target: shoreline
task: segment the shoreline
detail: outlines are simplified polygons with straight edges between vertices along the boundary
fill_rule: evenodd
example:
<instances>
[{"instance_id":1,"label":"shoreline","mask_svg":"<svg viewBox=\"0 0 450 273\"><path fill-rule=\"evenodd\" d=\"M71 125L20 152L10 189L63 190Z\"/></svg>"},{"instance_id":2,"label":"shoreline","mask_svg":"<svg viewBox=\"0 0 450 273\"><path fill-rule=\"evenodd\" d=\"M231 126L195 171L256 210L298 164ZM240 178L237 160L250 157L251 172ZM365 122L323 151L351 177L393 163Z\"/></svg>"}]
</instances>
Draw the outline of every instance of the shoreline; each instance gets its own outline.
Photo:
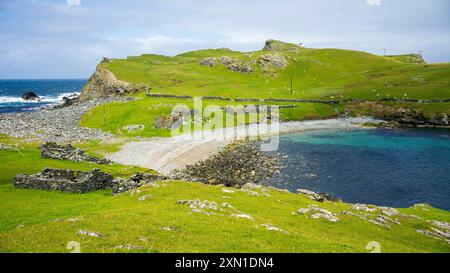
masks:
<instances>
[{"instance_id":1,"label":"shoreline","mask_svg":"<svg viewBox=\"0 0 450 273\"><path fill-rule=\"evenodd\" d=\"M256 138L258 135L258 130L256 124L251 124L247 126L240 126L228 128L214 132L196 132L192 134L198 138L187 140L185 135L166 138L153 138L144 140L137 142L128 142L121 147L120 151L106 156L107 159L117 163L142 167L155 170L164 175L170 175L173 171L205 160L217 153L224 147L234 141L245 137ZM362 125L367 122L382 122L369 118L339 118L337 119L315 120L288 122L280 123L280 135L305 131L333 129L341 130L372 129ZM270 136L266 134L262 137ZM201 133L204 136L200 138Z\"/></svg>"}]
</instances>

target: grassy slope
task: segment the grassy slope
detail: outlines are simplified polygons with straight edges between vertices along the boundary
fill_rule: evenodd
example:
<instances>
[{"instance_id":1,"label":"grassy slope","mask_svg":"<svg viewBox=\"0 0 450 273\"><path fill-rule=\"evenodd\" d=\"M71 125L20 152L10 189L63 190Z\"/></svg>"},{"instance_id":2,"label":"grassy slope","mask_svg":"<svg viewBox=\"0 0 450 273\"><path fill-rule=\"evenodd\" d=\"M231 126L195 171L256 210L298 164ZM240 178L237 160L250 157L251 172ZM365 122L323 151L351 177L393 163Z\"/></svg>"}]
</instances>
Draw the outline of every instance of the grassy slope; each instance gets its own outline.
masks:
<instances>
[{"instance_id":1,"label":"grassy slope","mask_svg":"<svg viewBox=\"0 0 450 273\"><path fill-rule=\"evenodd\" d=\"M391 57L383 57L356 51L333 49L308 49L298 47L297 51L276 51L275 53L284 55L289 61L289 66L285 69L275 69L276 75L272 77L269 73L263 73L261 66L256 63L259 57L265 54L273 54L273 51L260 51L244 53L223 49L203 50L186 53L173 57L148 54L123 60L117 59L100 65L114 73L119 79L135 83L148 84L153 88L151 92L179 95L202 96L221 96L233 98L274 98L317 99L347 99L352 98L370 100L386 97L397 98L434 99L450 98L450 64L429 64L411 63L409 59L416 55L403 55ZM113 104L97 108L84 115L82 126L97 128L123 136L168 136L169 132L154 129L154 121L161 115L169 114L173 105L180 102L192 105L191 101L171 99L146 98L144 94L138 94L139 101L129 103ZM343 107L317 104L299 103L297 109L282 109L281 116L283 120L298 120L324 118L330 118L340 113ZM240 60L245 63L253 63L254 73L246 74L233 72L220 64L213 68L199 65L200 60L206 57L220 57L227 56ZM450 103L409 105L405 103L396 103L399 107L403 105L421 108L429 116L450 111ZM121 129L129 124L144 124L147 128L142 132L130 134ZM212 104L223 106L233 103L216 101L206 101L205 105ZM293 79L293 95L290 90L290 79L291 75ZM286 47L296 47L286 43ZM278 46L283 47L283 43L279 42Z\"/></svg>"},{"instance_id":2,"label":"grassy slope","mask_svg":"<svg viewBox=\"0 0 450 273\"><path fill-rule=\"evenodd\" d=\"M342 221L335 224L291 214L298 209L306 207L313 202L303 196L270 190L270 196L251 196L243 192L224 194L219 187L181 182L171 182L165 187L148 189L136 196L124 195L113 197L110 191L100 191L82 195L52 192L13 189L11 182L16 173L35 173L46 167L70 168L84 170L100 167L119 176L128 175L141 169L119 165L109 166L40 159L36 144L0 137L2 143L18 143L24 147L21 151L0 151L0 252L67 252L66 245L69 241L80 241L83 252L120 251L116 246L130 244L141 246L147 252L338 252L367 252L365 247L369 241L380 241L383 252L450 252L449 245L442 241L418 234L415 230L429 227L425 222L400 219L403 224L388 230L350 216L340 216ZM231 72L221 65L211 68L198 65L200 58L225 55L250 62L266 52L254 52L249 55L224 49L192 52L171 58L157 55L145 55L103 64L121 79L136 83L150 83L154 92L195 96L216 95L229 97L268 98L334 98L351 97L369 99L390 95L400 97L407 93L410 98L448 98L449 64L424 65L404 63L401 59L394 59L391 68L390 59L360 52L329 49L320 50L302 49L298 52L284 52L290 59L291 65L273 78L262 74L259 68L254 74L243 74ZM155 118L169 113L175 103L193 104L184 100L147 98L139 93L140 100L128 103L115 103L93 109L84 116L82 125L110 131L122 136L168 136L170 132L154 129ZM191 215L188 208L174 204L179 199L197 199L228 202L238 209L253 216L256 222L224 216ZM298 109L282 109L282 118L286 120L298 120L314 118L331 117L336 114L337 107L319 104L299 104ZM427 220L441 220L450 222L450 213L431 208L427 212L419 209L403 209L402 213L415 214ZM80 145L92 154L99 155L117 150L123 142L105 144L91 142ZM146 124L145 130L134 135L121 129L128 124ZM77 235L79 229L102 232L106 238L95 238ZM337 213L349 208L350 204L336 204L328 203L321 206ZM288 234L268 231L259 224L270 224L286 230ZM448 111L448 104L427 105L429 111ZM150 193L154 199L137 203L138 196ZM83 218L80 222L55 222L55 219ZM289 89L291 75L293 76L295 93L291 96ZM231 103L211 101L204 103L224 106ZM176 226L178 231L162 231L165 226ZM229 195L231 199L222 199L223 195Z\"/></svg>"},{"instance_id":3,"label":"grassy slope","mask_svg":"<svg viewBox=\"0 0 450 273\"><path fill-rule=\"evenodd\" d=\"M256 72L249 74L232 72L222 65L212 68L199 65L200 60L205 57L214 57L227 56L240 59L244 62L252 62L257 60L259 56L272 52L266 51L260 51L249 53L242 53L224 49L218 50L204 50L182 54L171 58L155 55L143 55L139 57L131 57L125 60L114 60L110 63L105 63L101 65L110 70L120 79L135 83L146 83L153 87L153 92L170 94L200 96L212 95L230 97L261 98L322 98L327 99L331 97L342 98L376 99L380 97L406 97L424 99L446 98L450 96L450 64L420 64L403 62L403 58L398 57L393 59L356 51L333 49L300 49L296 52L288 51L281 52L289 59L289 66L285 69L277 70L278 77L271 77L261 72L260 65L254 64ZM294 95L290 93L290 76L293 76Z\"/></svg>"},{"instance_id":4,"label":"grassy slope","mask_svg":"<svg viewBox=\"0 0 450 273\"><path fill-rule=\"evenodd\" d=\"M98 166L119 176L131 174L139 169L119 165L109 166L40 159L38 151L32 147L26 147L21 154L16 151L0 151L0 240L0 252L68 252L65 245L71 241L79 241L83 252L113 252L128 251L115 247L129 244L142 247L130 251L159 252L368 252L365 247L369 241L381 242L383 252L450 252L450 246L446 242L419 234L414 230L428 228L427 220L441 220L450 222L450 213L431 208L427 211L420 209L402 209L402 213L418 215L424 219L419 221L398 217L402 224L389 230L351 216L344 216L339 213L350 208L350 204L315 203L338 214L342 220L338 223L310 219L292 213L313 203L308 197L272 190L267 191L271 196L254 196L239 191L233 194L223 193L221 187L204 185L199 183L173 182L162 184L160 188L141 188L142 192L133 196L128 193L114 197L109 189L81 195L57 192L15 189L11 182L16 173L34 173L45 167L58 167L88 170ZM197 199L231 203L233 207L254 217L255 221L230 217L232 210L225 211L224 216L214 215L191 214L188 207L174 204L180 199ZM80 229L103 233L106 238L95 238L76 234ZM287 234L267 230L260 224L270 224L285 230ZM137 202L138 197L151 194L152 200ZM60 221L56 219L81 218L79 222ZM163 231L161 227L176 227L178 231Z\"/></svg>"},{"instance_id":5,"label":"grassy slope","mask_svg":"<svg viewBox=\"0 0 450 273\"><path fill-rule=\"evenodd\" d=\"M105 131L111 132L119 136L138 136L143 137L170 136L170 130L161 130L155 128L155 122L157 118L163 115L170 114L174 106L181 103L185 104L193 109L193 100L182 100L170 98L148 98L141 96L142 98L133 102L119 103L113 103L95 108L85 114L81 122L82 126L101 129ZM299 104L299 108L289 109L280 109L280 115L283 120L299 120L319 118L332 117L336 116L336 111L340 110L333 105L308 103L306 104ZM132 124L141 124L145 125L145 130L138 132L128 132L122 128ZM236 103L221 101L203 101L203 107L210 105L216 105L222 107L229 105L233 105ZM249 105L255 103L245 103Z\"/></svg>"}]
</instances>

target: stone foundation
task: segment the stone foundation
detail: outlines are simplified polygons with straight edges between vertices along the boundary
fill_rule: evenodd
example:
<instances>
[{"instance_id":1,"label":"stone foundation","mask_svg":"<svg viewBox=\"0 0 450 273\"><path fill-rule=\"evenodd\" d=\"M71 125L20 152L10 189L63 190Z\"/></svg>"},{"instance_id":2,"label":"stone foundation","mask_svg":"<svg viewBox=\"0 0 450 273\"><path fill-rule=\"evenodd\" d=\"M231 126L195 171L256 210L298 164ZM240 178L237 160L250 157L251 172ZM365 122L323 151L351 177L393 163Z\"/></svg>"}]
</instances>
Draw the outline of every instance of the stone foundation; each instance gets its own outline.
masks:
<instances>
[{"instance_id":1,"label":"stone foundation","mask_svg":"<svg viewBox=\"0 0 450 273\"><path fill-rule=\"evenodd\" d=\"M47 168L40 173L32 175L22 174L15 176L13 183L16 188L31 189L35 189L53 191L58 191L78 193L85 193L97 190L112 188L113 183L113 179L112 175L102 172L98 169L95 169L90 172L86 172L60 169L53 169Z\"/></svg>"}]
</instances>

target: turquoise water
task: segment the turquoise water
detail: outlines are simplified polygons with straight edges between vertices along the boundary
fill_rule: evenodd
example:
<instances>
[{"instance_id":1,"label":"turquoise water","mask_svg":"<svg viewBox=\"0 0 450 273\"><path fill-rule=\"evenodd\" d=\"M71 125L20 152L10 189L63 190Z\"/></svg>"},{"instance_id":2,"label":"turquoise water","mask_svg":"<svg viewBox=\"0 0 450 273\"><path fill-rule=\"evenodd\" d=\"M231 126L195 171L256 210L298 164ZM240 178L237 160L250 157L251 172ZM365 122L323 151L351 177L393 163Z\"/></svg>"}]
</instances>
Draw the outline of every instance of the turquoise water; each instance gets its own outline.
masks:
<instances>
[{"instance_id":1,"label":"turquoise water","mask_svg":"<svg viewBox=\"0 0 450 273\"><path fill-rule=\"evenodd\" d=\"M283 166L281 176L263 183L295 191L299 188L309 189L318 192L326 192L341 198L346 202L357 203L355 202L398 207L408 207L417 203L428 203L439 208L450 210L450 130L426 129L396 130L375 129L371 130L344 131L328 130L285 135L281 137L279 153L281 162Z\"/></svg>"}]
</instances>

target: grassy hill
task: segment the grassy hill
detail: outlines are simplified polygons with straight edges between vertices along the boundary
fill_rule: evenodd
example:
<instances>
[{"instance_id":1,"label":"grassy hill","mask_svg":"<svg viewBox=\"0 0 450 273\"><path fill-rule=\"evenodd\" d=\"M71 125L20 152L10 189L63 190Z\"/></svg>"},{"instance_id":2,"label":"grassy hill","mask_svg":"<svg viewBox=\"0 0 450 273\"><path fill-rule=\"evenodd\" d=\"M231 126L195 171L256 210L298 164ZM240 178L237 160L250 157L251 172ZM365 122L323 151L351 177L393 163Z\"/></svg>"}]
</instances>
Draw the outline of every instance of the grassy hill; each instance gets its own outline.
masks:
<instances>
[{"instance_id":1,"label":"grassy hill","mask_svg":"<svg viewBox=\"0 0 450 273\"><path fill-rule=\"evenodd\" d=\"M281 118L286 121L325 118L334 117L350 110L354 115L368 112L358 106L347 105L346 101L354 99L375 101L383 98L396 99L414 99L429 100L450 98L450 63L425 64L419 56L414 54L383 57L363 52L337 49L311 49L278 41L272 41L260 51L243 53L223 48L189 52L172 57L150 54L106 61L99 64L99 69L110 71L120 80L134 84L141 92L136 93L137 101L103 106L91 111L84 116L82 125L112 132L118 135L147 137L156 136L168 136L169 130L157 130L154 125L156 118L169 114L173 106L178 103L192 105L192 101L176 99L150 98L145 96L144 86L150 86L153 93L187 96L218 96L234 99L238 98L277 99L314 99L343 101L338 105L331 105L304 103L294 103L296 108L281 110ZM398 102L393 105L398 108L404 107L418 109L427 117L440 116L444 113L450 114L450 103L418 103ZM233 71L228 63L220 61L225 57L238 65L246 65L253 71L248 73ZM133 124L144 124L146 129L138 134L126 132L121 128ZM204 106L212 104L222 106L237 104L231 101L205 101ZM209 66L200 64L209 59L213 61ZM391 105L394 103L382 102Z\"/></svg>"},{"instance_id":2,"label":"grassy hill","mask_svg":"<svg viewBox=\"0 0 450 273\"><path fill-rule=\"evenodd\" d=\"M382 97L427 99L450 98L450 63L424 64L414 55L405 55L392 57L383 57L363 52L337 49L310 49L276 41L277 45L275 50L264 50L246 53L237 52L227 49L218 49L194 51L171 57L149 54L123 59L116 59L100 65L111 71L121 80L139 84L148 84L153 88L152 92L168 94L198 96L215 96L251 98L307 98L311 99L352 98L375 100ZM218 57L227 56L248 64L255 70L251 73L240 73L229 70L225 65L219 64L214 67L200 66L201 59L209 57ZM279 68L268 66L264 69L260 63L262 55L281 55L288 63L287 67ZM291 95L291 78L292 77L293 92Z\"/></svg>"}]
</instances>

